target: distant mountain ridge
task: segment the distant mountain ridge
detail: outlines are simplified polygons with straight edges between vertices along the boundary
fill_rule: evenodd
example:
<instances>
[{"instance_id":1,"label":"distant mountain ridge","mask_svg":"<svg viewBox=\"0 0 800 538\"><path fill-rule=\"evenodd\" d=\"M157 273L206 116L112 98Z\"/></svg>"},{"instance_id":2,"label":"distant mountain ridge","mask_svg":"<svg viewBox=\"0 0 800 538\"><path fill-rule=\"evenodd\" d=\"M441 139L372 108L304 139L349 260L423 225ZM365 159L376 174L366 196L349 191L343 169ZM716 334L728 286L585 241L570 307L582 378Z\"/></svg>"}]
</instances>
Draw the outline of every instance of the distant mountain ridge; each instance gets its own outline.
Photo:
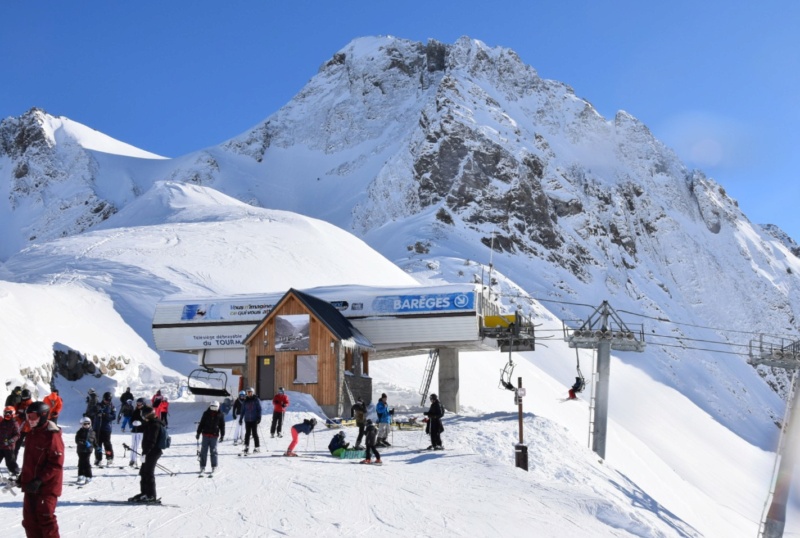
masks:
<instances>
[{"instance_id":1,"label":"distant mountain ridge","mask_svg":"<svg viewBox=\"0 0 800 538\"><path fill-rule=\"evenodd\" d=\"M751 332L752 336L715 331L713 339L740 345L758 333L795 335L800 301L798 246L775 227L753 226L721 186L698 170L690 170L638 120L622 110L608 121L564 83L542 79L512 51L464 37L452 44L415 42L391 37L358 38L333 55L287 105L250 130L219 145L173 159L83 145L74 137L48 138L48 126L59 120L38 109L0 123L0 187L8 203L0 218L9 238L0 252L3 262L27 245L100 227L120 227L125 208L140 201L156 182L164 180L210 188L252 206L286 210L323 219L357 235L407 271L449 281L475 280L490 256L499 270L533 296L562 301L563 318L581 317L578 304L596 304L609 298L616 307L657 321L667 319L685 325L653 326L651 333L665 332L675 347L652 345L643 358L630 358L657 379L674 386L740 435L756 437L766 419L780 419L770 389L753 384L754 370L745 363L746 345L730 360L692 344L700 326ZM781 392L785 390L785 377L762 368L761 373ZM531 308L530 300L514 299L520 307ZM452 258L462 260L462 269L453 270Z\"/></svg>"}]
</instances>

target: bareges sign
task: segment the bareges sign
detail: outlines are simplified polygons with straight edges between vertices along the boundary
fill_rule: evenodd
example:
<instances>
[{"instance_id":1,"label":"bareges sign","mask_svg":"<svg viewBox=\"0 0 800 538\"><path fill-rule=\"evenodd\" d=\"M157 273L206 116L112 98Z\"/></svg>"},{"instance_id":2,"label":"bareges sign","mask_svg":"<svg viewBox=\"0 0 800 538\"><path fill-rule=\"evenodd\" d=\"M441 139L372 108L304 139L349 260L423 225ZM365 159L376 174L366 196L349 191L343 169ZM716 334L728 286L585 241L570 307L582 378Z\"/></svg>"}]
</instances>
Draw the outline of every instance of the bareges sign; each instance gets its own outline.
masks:
<instances>
[{"instance_id":1,"label":"bareges sign","mask_svg":"<svg viewBox=\"0 0 800 538\"><path fill-rule=\"evenodd\" d=\"M467 293L460 292L456 293L430 294L412 294L381 296L375 298L372 305L374 311L382 313L413 313L447 311L470 310L474 309L474 293Z\"/></svg>"}]
</instances>

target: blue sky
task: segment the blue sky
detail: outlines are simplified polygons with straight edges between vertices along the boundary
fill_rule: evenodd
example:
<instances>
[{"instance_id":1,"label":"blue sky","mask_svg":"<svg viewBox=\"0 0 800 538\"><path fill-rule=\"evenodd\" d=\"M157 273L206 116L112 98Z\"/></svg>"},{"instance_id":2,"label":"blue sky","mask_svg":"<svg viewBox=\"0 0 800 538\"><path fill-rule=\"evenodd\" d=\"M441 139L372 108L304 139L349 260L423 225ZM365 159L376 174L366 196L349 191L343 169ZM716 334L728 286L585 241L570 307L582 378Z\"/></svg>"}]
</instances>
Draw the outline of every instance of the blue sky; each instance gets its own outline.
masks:
<instances>
[{"instance_id":1,"label":"blue sky","mask_svg":"<svg viewBox=\"0 0 800 538\"><path fill-rule=\"evenodd\" d=\"M0 2L0 48L3 60L0 70L0 118L18 116L34 106L67 117L142 149L173 157L226 141L265 119L293 97L329 57L356 37L387 34L423 42L431 38L450 44L464 35L514 50L543 77L565 82L608 118L622 108L637 117L689 164L719 181L755 223L775 222L800 242L800 217L795 207L800 195L796 151L800 144L798 82L800 75L800 1L778 0L764 3L736 0L645 2L639 0L451 1L229 2L195 1L89 2Z\"/></svg>"}]
</instances>

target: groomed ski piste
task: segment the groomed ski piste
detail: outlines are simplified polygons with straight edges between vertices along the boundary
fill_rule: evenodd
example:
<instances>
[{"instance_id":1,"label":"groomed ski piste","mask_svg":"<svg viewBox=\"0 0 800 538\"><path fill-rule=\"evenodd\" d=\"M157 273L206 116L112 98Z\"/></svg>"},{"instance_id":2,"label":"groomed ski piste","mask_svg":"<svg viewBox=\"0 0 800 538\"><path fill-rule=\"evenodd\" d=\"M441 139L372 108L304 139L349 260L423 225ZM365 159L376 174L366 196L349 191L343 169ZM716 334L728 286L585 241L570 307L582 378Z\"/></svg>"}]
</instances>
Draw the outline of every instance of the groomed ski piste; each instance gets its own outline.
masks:
<instances>
[{"instance_id":1,"label":"groomed ski piste","mask_svg":"<svg viewBox=\"0 0 800 538\"><path fill-rule=\"evenodd\" d=\"M562 425L532 413L524 413L524 434L529 453L529 472L515 468L514 446L518 440L518 416L511 392L474 390L485 385L485 377L497 374L496 363L474 364L470 376L462 380L464 413L445 416L444 451L426 451L430 439L420 430L393 430L389 440L393 446L379 448L383 465L363 465L330 456L326 446L337 430L319 425L312 436L300 435L295 452L308 457L282 457L292 439L288 428L308 417L326 418L310 397L291 391L292 405L286 415L284 438L269 438L271 402L266 401L260 431L262 452L244 457L237 457L243 446L232 446L233 420L226 421L226 439L219 445L219 466L213 479L200 481L195 425L208 403L173 401L169 425L173 444L158 462L176 475L157 471L157 492L165 506L103 504L103 501L123 501L140 491L137 471L128 467L122 445L130 440L116 428L112 438L116 457L113 466L94 470L94 480L84 488L65 487L56 509L62 536L111 535L116 537L161 536L355 536L379 533L383 536L501 536L529 529L537 536L647 536L745 536L757 526L731 511L729 521L721 520L712 509L701 520L709 526L701 530L683 520L626 475L601 462ZM387 392L398 417L423 415L412 372L419 372L426 357L421 356L374 363L377 391ZM528 364L520 364L517 374L537 382L536 395L524 400L534 407L561 406L561 413L587 414L586 398L563 403L558 398L567 389ZM666 492L676 478L670 470L654 467L647 450L622 428L614 424L608 451L623 451L640 473L661 473ZM68 410L60 420L67 449L64 482L75 482L77 463L73 440L79 417L77 396L69 390ZM21 536L22 495L5 495L0 500L2 536ZM684 487L684 502L701 513L709 499ZM614 364L621 382L636 381L637 371ZM641 407L662 405L664 395L654 393ZM347 440L353 444L358 430L345 427ZM481 411L479 407L493 402L502 410ZM715 472L712 466L697 472Z\"/></svg>"}]
</instances>

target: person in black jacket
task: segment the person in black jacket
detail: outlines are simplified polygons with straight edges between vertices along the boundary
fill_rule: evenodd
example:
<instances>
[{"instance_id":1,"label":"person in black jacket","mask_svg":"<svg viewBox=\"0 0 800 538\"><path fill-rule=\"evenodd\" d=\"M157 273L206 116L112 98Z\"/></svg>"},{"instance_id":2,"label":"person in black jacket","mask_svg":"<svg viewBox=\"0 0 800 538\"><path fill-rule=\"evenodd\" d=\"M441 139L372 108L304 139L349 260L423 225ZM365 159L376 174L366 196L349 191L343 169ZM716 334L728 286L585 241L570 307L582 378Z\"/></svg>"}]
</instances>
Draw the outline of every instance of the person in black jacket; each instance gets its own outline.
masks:
<instances>
[{"instance_id":1,"label":"person in black jacket","mask_svg":"<svg viewBox=\"0 0 800 538\"><path fill-rule=\"evenodd\" d=\"M359 463L366 464L371 464L372 462L371 456L375 455L375 463L382 464L380 455L376 448L378 436L378 428L374 425L372 420L368 419L366 421L366 433L365 444L366 446L365 459Z\"/></svg>"},{"instance_id":2,"label":"person in black jacket","mask_svg":"<svg viewBox=\"0 0 800 538\"><path fill-rule=\"evenodd\" d=\"M235 446L242 442L244 434L243 417L244 419L243 410L243 404L246 397L246 392L242 389L238 395L238 399L233 403L232 410L232 416L235 421L235 426L233 444Z\"/></svg>"},{"instance_id":3,"label":"person in black jacket","mask_svg":"<svg viewBox=\"0 0 800 538\"><path fill-rule=\"evenodd\" d=\"M127 499L132 502L153 502L157 500L155 476L155 468L159 459L162 455L162 451L158 443L161 431L164 427L163 423L157 418L155 412L152 407L145 406L142 411L145 421L143 425L142 452L144 460L139 472L140 478L140 487L141 493Z\"/></svg>"},{"instance_id":4,"label":"person in black jacket","mask_svg":"<svg viewBox=\"0 0 800 538\"><path fill-rule=\"evenodd\" d=\"M121 407L125 405L128 401L129 400L135 400L135 399L131 392L130 387L127 387L125 391L120 398L120 403ZM117 421L118 424L120 420L118 416Z\"/></svg>"},{"instance_id":5,"label":"person in black jacket","mask_svg":"<svg viewBox=\"0 0 800 538\"><path fill-rule=\"evenodd\" d=\"M22 398L21 397L22 388L20 386L16 386L7 398L5 403L5 407L11 406L16 408L17 404L19 404Z\"/></svg>"},{"instance_id":6,"label":"person in black jacket","mask_svg":"<svg viewBox=\"0 0 800 538\"><path fill-rule=\"evenodd\" d=\"M443 450L441 434L444 430L442 422L442 418L444 414L444 409L438 399L437 394L430 394L431 405L428 411L423 414L429 419L426 426L426 433L430 433L431 443L427 450Z\"/></svg>"},{"instance_id":7,"label":"person in black jacket","mask_svg":"<svg viewBox=\"0 0 800 538\"><path fill-rule=\"evenodd\" d=\"M362 439L364 438L365 432L366 411L366 407L361 397L358 397L355 404L351 408L351 417L355 418L356 424L358 428L358 434L354 448L360 450L364 448L361 444Z\"/></svg>"},{"instance_id":8,"label":"person in black jacket","mask_svg":"<svg viewBox=\"0 0 800 538\"><path fill-rule=\"evenodd\" d=\"M83 417L80 421L81 426L77 431L75 435L76 450L78 457L78 474L77 485L83 485L91 482L93 476L91 466L91 456L95 449L96 443L96 438L94 430L92 428L92 421L87 417Z\"/></svg>"},{"instance_id":9,"label":"person in black jacket","mask_svg":"<svg viewBox=\"0 0 800 538\"><path fill-rule=\"evenodd\" d=\"M199 440L202 434L202 443L200 453L200 473L204 473L207 460L208 453L210 450L211 468L212 473L216 470L218 462L217 453L217 440L222 441L225 434L225 423L224 416L219 410L219 402L214 400L203 414L197 427L196 438Z\"/></svg>"}]
</instances>

